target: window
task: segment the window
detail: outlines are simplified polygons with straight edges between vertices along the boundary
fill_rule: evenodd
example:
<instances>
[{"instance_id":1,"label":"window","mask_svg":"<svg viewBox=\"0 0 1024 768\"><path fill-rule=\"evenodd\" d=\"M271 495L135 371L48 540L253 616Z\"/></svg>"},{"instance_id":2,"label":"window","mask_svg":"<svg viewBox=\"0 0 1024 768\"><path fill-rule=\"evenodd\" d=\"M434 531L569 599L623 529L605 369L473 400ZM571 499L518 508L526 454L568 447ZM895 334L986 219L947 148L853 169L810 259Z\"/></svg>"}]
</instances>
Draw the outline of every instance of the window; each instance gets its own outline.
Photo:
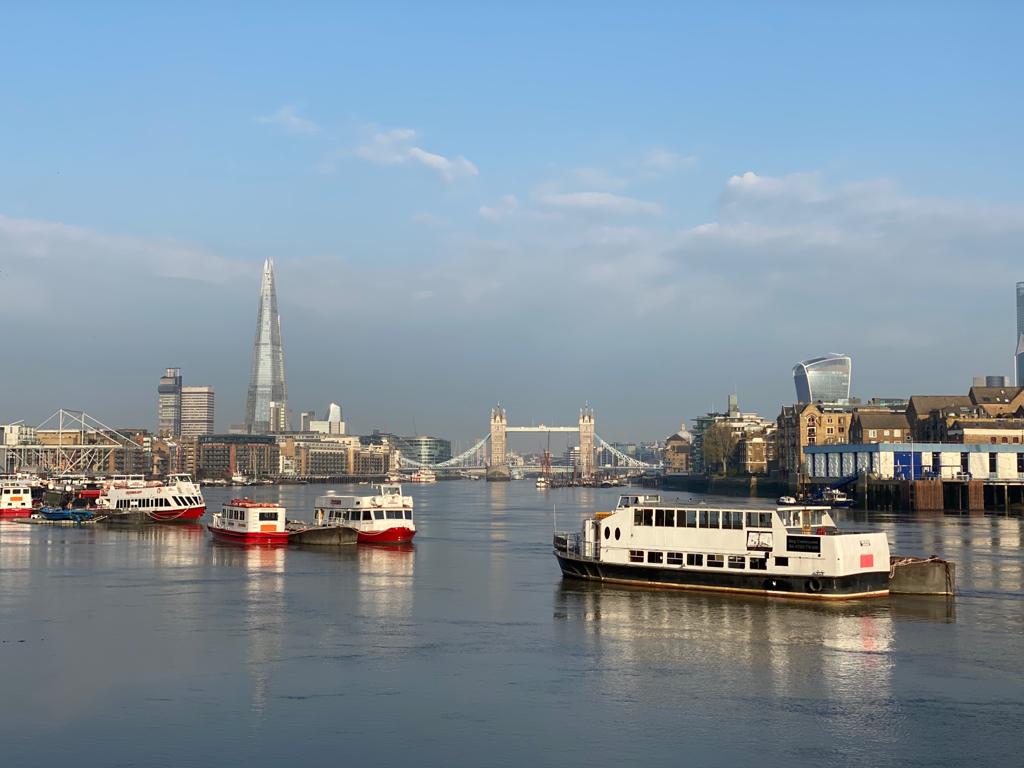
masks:
<instances>
[{"instance_id":1,"label":"window","mask_svg":"<svg viewBox=\"0 0 1024 768\"><path fill-rule=\"evenodd\" d=\"M941 474L941 452L932 452L932 472L935 474Z\"/></svg>"},{"instance_id":2,"label":"window","mask_svg":"<svg viewBox=\"0 0 1024 768\"><path fill-rule=\"evenodd\" d=\"M1017 453L1017 470L1019 474L1024 474L1024 453Z\"/></svg>"},{"instance_id":3,"label":"window","mask_svg":"<svg viewBox=\"0 0 1024 768\"><path fill-rule=\"evenodd\" d=\"M707 566L709 567L720 568L724 567L724 559L722 555L717 555L709 554L707 557Z\"/></svg>"},{"instance_id":4,"label":"window","mask_svg":"<svg viewBox=\"0 0 1024 768\"><path fill-rule=\"evenodd\" d=\"M647 562L653 564L661 564L663 561L663 553L659 552L649 551L647 554Z\"/></svg>"},{"instance_id":5,"label":"window","mask_svg":"<svg viewBox=\"0 0 1024 768\"><path fill-rule=\"evenodd\" d=\"M374 512L374 518L378 520L380 520L384 519L384 512L381 510L379 510Z\"/></svg>"},{"instance_id":6,"label":"window","mask_svg":"<svg viewBox=\"0 0 1024 768\"><path fill-rule=\"evenodd\" d=\"M620 528L617 527L615 530L615 538L617 542L620 538L621 534Z\"/></svg>"},{"instance_id":7,"label":"window","mask_svg":"<svg viewBox=\"0 0 1024 768\"><path fill-rule=\"evenodd\" d=\"M396 520L402 520L402 510L387 510L386 515L387 519Z\"/></svg>"},{"instance_id":8,"label":"window","mask_svg":"<svg viewBox=\"0 0 1024 768\"><path fill-rule=\"evenodd\" d=\"M629 561L635 563L642 563L644 560L644 552L641 550L629 550Z\"/></svg>"},{"instance_id":9,"label":"window","mask_svg":"<svg viewBox=\"0 0 1024 768\"><path fill-rule=\"evenodd\" d=\"M827 430L827 434L832 435L830 434L834 434L834 428L830 427L828 427Z\"/></svg>"},{"instance_id":10,"label":"window","mask_svg":"<svg viewBox=\"0 0 1024 768\"><path fill-rule=\"evenodd\" d=\"M686 564L689 566L703 566L703 554L698 554L688 553L686 556Z\"/></svg>"},{"instance_id":11,"label":"window","mask_svg":"<svg viewBox=\"0 0 1024 768\"><path fill-rule=\"evenodd\" d=\"M634 511L634 525L639 526L644 525L642 521L643 517L642 510L636 509Z\"/></svg>"},{"instance_id":12,"label":"window","mask_svg":"<svg viewBox=\"0 0 1024 768\"><path fill-rule=\"evenodd\" d=\"M697 514L696 510L685 510L685 526L682 514L678 519L678 526L681 527L695 528L697 521Z\"/></svg>"},{"instance_id":13,"label":"window","mask_svg":"<svg viewBox=\"0 0 1024 768\"><path fill-rule=\"evenodd\" d=\"M969 472L969 455L967 452L963 452L960 454L961 464L961 471L965 473Z\"/></svg>"},{"instance_id":14,"label":"window","mask_svg":"<svg viewBox=\"0 0 1024 768\"><path fill-rule=\"evenodd\" d=\"M989 472L994 475L997 471L997 453L989 453Z\"/></svg>"},{"instance_id":15,"label":"window","mask_svg":"<svg viewBox=\"0 0 1024 768\"><path fill-rule=\"evenodd\" d=\"M363 521L370 521L373 519L372 516L372 512L368 510L364 510L362 516Z\"/></svg>"},{"instance_id":16,"label":"window","mask_svg":"<svg viewBox=\"0 0 1024 768\"><path fill-rule=\"evenodd\" d=\"M789 567L788 557L780 557L776 556L775 559L775 565L781 567Z\"/></svg>"},{"instance_id":17,"label":"window","mask_svg":"<svg viewBox=\"0 0 1024 768\"><path fill-rule=\"evenodd\" d=\"M649 509L643 509L643 525L648 527L653 526L653 510Z\"/></svg>"},{"instance_id":18,"label":"window","mask_svg":"<svg viewBox=\"0 0 1024 768\"><path fill-rule=\"evenodd\" d=\"M607 541L610 537L610 527L606 526L604 529L604 537Z\"/></svg>"},{"instance_id":19,"label":"window","mask_svg":"<svg viewBox=\"0 0 1024 768\"><path fill-rule=\"evenodd\" d=\"M665 527L665 510L660 509L655 510L654 523L655 527Z\"/></svg>"},{"instance_id":20,"label":"window","mask_svg":"<svg viewBox=\"0 0 1024 768\"><path fill-rule=\"evenodd\" d=\"M728 568L733 569L744 569L746 564L746 558L743 556L728 556Z\"/></svg>"},{"instance_id":21,"label":"window","mask_svg":"<svg viewBox=\"0 0 1024 768\"><path fill-rule=\"evenodd\" d=\"M772 512L748 512L746 524L748 528L766 528L770 529L772 526Z\"/></svg>"},{"instance_id":22,"label":"window","mask_svg":"<svg viewBox=\"0 0 1024 768\"><path fill-rule=\"evenodd\" d=\"M259 519L261 522L266 521L272 521L276 522L278 519L278 512L259 512Z\"/></svg>"},{"instance_id":23,"label":"window","mask_svg":"<svg viewBox=\"0 0 1024 768\"><path fill-rule=\"evenodd\" d=\"M668 552L666 556L667 563L668 565L683 566L683 553L677 552Z\"/></svg>"},{"instance_id":24,"label":"window","mask_svg":"<svg viewBox=\"0 0 1024 768\"><path fill-rule=\"evenodd\" d=\"M739 511L724 511L722 514L722 528L726 529L741 530L743 527L743 513Z\"/></svg>"},{"instance_id":25,"label":"window","mask_svg":"<svg viewBox=\"0 0 1024 768\"><path fill-rule=\"evenodd\" d=\"M674 527L675 523L675 510L664 510L665 518L665 527Z\"/></svg>"},{"instance_id":26,"label":"window","mask_svg":"<svg viewBox=\"0 0 1024 768\"><path fill-rule=\"evenodd\" d=\"M752 570L767 570L767 558L757 558L751 557L749 561L749 568Z\"/></svg>"},{"instance_id":27,"label":"window","mask_svg":"<svg viewBox=\"0 0 1024 768\"><path fill-rule=\"evenodd\" d=\"M700 510L700 523L699 527L704 528L719 528L719 511L714 511Z\"/></svg>"},{"instance_id":28,"label":"window","mask_svg":"<svg viewBox=\"0 0 1024 768\"><path fill-rule=\"evenodd\" d=\"M405 510L404 513L404 519L407 520L412 520L412 516L413 516L412 510Z\"/></svg>"}]
</instances>

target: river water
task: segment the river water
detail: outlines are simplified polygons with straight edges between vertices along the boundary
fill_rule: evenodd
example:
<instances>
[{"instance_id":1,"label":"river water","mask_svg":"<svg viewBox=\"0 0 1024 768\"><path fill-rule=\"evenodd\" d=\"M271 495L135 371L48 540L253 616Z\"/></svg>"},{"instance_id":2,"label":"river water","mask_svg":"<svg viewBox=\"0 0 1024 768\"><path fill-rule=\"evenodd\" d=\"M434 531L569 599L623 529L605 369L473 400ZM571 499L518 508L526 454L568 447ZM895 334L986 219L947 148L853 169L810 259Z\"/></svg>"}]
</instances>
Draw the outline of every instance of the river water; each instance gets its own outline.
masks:
<instances>
[{"instance_id":1,"label":"river water","mask_svg":"<svg viewBox=\"0 0 1024 768\"><path fill-rule=\"evenodd\" d=\"M563 582L549 546L555 513L560 528L576 528L582 513L613 508L618 491L597 489L534 490L532 483L452 482L406 489L415 495L418 531L413 549L262 549L216 544L201 526L63 529L0 522L0 761L9 766L383 765L452 766L758 765L1021 765L1024 739L1024 524L1019 516L848 513L851 523L887 531L894 554L941 555L959 564L958 598L889 598L840 606ZM256 498L282 501L291 516L311 518L312 501L327 485L245 489ZM205 489L209 507L218 509L231 489Z\"/></svg>"}]
</instances>

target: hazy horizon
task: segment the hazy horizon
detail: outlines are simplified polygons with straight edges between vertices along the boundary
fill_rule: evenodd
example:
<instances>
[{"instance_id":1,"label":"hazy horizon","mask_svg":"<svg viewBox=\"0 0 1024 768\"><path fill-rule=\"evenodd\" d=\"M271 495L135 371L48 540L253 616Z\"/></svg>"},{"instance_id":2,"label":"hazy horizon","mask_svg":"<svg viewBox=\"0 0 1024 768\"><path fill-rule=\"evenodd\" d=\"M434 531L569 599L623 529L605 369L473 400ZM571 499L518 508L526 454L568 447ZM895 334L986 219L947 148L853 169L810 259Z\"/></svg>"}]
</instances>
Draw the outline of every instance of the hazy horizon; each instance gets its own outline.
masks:
<instances>
[{"instance_id":1,"label":"hazy horizon","mask_svg":"<svg viewBox=\"0 0 1024 768\"><path fill-rule=\"evenodd\" d=\"M500 400L513 424L574 424L584 402L595 408L598 434L609 440L660 440L737 393L741 408L772 419L793 397L792 365L830 351L853 356L853 394L862 398L965 393L976 375L1013 373L1016 280L1024 280L1024 202L1022 196L1020 7L998 4L872 7L731 4L710 10L652 3L626 10L570 3L561 6L467 7L456 4L302 8L293 13L243 5L196 9L63 6L8 8L4 113L0 136L0 279L5 363L0 369L0 421L37 423L61 406L85 410L109 425L156 427L156 384L165 367L181 367L185 384L216 387L218 430L243 422L262 261L274 258L292 416L341 403L350 432L429 433L468 444L487 433L489 410Z\"/></svg>"}]
</instances>

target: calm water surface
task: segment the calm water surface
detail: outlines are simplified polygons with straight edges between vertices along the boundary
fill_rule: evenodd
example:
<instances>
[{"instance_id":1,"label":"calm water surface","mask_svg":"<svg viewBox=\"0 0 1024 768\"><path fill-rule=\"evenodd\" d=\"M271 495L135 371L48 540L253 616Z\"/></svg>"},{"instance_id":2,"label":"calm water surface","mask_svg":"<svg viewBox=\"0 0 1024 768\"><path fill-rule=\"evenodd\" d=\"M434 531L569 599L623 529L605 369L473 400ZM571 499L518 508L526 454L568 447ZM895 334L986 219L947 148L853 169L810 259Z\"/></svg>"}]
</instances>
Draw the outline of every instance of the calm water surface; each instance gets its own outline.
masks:
<instances>
[{"instance_id":1,"label":"calm water surface","mask_svg":"<svg viewBox=\"0 0 1024 768\"><path fill-rule=\"evenodd\" d=\"M554 503L560 527L576 527L582 513L611 508L618 491L591 489L536 491L530 483L492 484L464 481L414 488L419 531L414 549L248 549L214 543L201 526L59 529L0 522L0 755L7 766L167 766L320 764L452 766L621 765L1021 765L1024 740L1024 522L1014 517L850 513L850 520L886 530L894 553L945 556L960 565L958 599L893 598L846 605L815 605L563 582L549 548ZM282 501L292 517L311 517L312 501L326 486L246 489L256 497ZM210 508L218 508L231 490L206 489Z\"/></svg>"}]
</instances>

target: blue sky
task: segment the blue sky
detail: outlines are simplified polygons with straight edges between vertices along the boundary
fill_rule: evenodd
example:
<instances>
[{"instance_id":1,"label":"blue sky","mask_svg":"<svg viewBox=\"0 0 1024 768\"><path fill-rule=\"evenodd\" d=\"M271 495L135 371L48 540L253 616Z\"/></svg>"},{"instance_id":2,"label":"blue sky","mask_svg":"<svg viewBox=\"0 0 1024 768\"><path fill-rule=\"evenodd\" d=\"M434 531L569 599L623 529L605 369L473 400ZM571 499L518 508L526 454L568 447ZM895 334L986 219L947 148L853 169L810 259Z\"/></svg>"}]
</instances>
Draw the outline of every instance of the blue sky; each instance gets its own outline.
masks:
<instances>
[{"instance_id":1,"label":"blue sky","mask_svg":"<svg viewBox=\"0 0 1024 768\"><path fill-rule=\"evenodd\" d=\"M791 366L798 359L834 350L854 354L854 387L862 397L964 390L974 374L1010 372L1014 280L1023 279L1021 11L1015 4L724 4L703 8L676 4L216 4L214 8L68 3L6 7L0 59L0 279L13 296L0 311L9 335L4 346L27 366L0 369L0 419L41 419L59 406L86 408L107 422L149 424L155 420L155 380L164 365L181 365L188 381L217 386L220 425L241 421L261 259L276 259L292 408L296 411L340 401L353 427L427 431L466 439L483 433L488 406L501 398L514 421L569 421L585 399L597 407L599 432L610 439L662 437L738 388L742 405L772 415L792 397Z\"/></svg>"}]
</instances>

